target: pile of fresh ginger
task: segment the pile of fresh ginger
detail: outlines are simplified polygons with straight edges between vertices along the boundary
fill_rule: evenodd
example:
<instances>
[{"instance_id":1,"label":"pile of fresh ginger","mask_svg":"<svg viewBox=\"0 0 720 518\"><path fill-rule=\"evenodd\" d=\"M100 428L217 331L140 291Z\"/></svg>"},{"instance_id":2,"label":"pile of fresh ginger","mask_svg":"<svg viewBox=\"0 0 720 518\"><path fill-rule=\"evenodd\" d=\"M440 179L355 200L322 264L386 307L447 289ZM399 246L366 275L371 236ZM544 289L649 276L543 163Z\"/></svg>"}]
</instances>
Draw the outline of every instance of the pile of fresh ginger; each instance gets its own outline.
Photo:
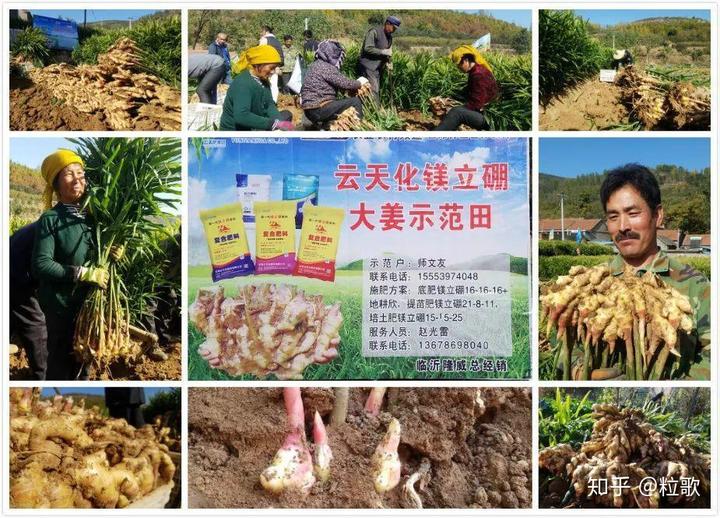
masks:
<instances>
[{"instance_id":1,"label":"pile of fresh ginger","mask_svg":"<svg viewBox=\"0 0 720 518\"><path fill-rule=\"evenodd\" d=\"M136 429L124 420L104 417L96 407L87 410L82 399L78 405L69 397L56 396L53 401L39 399L39 389L10 389L10 505L14 508L123 508L172 481L176 469L165 445L159 442L153 427L149 425Z\"/></svg>"},{"instance_id":2,"label":"pile of fresh ginger","mask_svg":"<svg viewBox=\"0 0 720 518\"><path fill-rule=\"evenodd\" d=\"M577 504L588 502L593 506L623 508L658 508L663 498L667 504L678 505L693 502L700 495L710 495L710 456L696 451L682 438L672 439L665 436L646 421L644 415L640 410L629 408L619 408L610 404L594 404L592 418L596 420L590 438L581 445L579 452L566 443L543 449L539 452L539 468L559 477L568 479ZM661 496L658 489L662 481L677 485L683 480L697 480L697 493L683 495L678 489L677 496ZM658 483L652 492L647 484L641 492L640 487L649 477ZM591 489L599 487L599 480L607 480L608 491L604 493Z\"/></svg>"},{"instance_id":3,"label":"pile of fresh ginger","mask_svg":"<svg viewBox=\"0 0 720 518\"><path fill-rule=\"evenodd\" d=\"M261 378L274 374L279 380L302 379L304 369L314 363L325 364L337 356L343 318L339 304L325 305L321 295L307 295L293 286L268 284L242 286L237 297L225 297L223 286L217 286L199 289L195 302L189 308L189 319L206 338L198 350L214 367L222 369L233 375L251 374Z\"/></svg>"},{"instance_id":4,"label":"pile of fresh ginger","mask_svg":"<svg viewBox=\"0 0 720 518\"><path fill-rule=\"evenodd\" d=\"M561 363L563 368L563 379L603 379L624 374L629 380L666 379L672 369L673 359L682 357L678 345L682 334L688 335L695 329L694 314L689 298L666 284L655 274L649 271L638 277L629 266L620 276L614 276L606 264L593 267L573 266L567 276L561 276L540 296L541 322L545 322L547 337L555 327L560 345L555 356L554 368ZM575 344L582 344L583 358L581 362L572 365L572 350Z\"/></svg>"}]
</instances>

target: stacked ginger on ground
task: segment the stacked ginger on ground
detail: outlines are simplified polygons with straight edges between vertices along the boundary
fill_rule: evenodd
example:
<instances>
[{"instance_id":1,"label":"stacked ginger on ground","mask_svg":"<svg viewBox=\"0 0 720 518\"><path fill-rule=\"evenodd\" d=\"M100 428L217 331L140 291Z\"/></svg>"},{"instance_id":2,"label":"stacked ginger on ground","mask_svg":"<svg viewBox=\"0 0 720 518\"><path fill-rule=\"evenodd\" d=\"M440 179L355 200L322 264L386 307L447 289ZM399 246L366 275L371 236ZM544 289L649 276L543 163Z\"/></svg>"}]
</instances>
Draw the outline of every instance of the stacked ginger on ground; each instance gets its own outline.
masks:
<instances>
[{"instance_id":1,"label":"stacked ginger on ground","mask_svg":"<svg viewBox=\"0 0 720 518\"><path fill-rule=\"evenodd\" d=\"M38 389L10 389L10 505L14 508L123 508L172 481L176 469L165 444L160 443L153 427L149 425L136 429L124 420L104 417L97 408L85 409L83 400L77 405L69 398L55 397L54 401L40 401Z\"/></svg>"}]
</instances>

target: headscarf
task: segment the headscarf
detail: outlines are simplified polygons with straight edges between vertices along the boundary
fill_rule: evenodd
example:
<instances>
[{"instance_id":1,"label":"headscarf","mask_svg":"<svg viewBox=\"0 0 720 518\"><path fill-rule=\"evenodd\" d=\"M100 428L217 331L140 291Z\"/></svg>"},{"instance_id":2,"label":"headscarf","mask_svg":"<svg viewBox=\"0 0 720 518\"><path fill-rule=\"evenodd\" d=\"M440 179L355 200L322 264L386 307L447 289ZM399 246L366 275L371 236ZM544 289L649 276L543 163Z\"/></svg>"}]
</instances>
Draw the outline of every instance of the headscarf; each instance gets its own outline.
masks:
<instances>
[{"instance_id":1,"label":"headscarf","mask_svg":"<svg viewBox=\"0 0 720 518\"><path fill-rule=\"evenodd\" d=\"M254 65L281 63L282 60L277 50L272 45L259 45L250 48L241 54L238 60L232 64L232 72L237 74Z\"/></svg>"},{"instance_id":2,"label":"headscarf","mask_svg":"<svg viewBox=\"0 0 720 518\"><path fill-rule=\"evenodd\" d=\"M401 22L399 18L395 16L391 15L386 18L385 23L387 23L399 28L401 24Z\"/></svg>"},{"instance_id":3,"label":"headscarf","mask_svg":"<svg viewBox=\"0 0 720 518\"><path fill-rule=\"evenodd\" d=\"M339 69L341 66L346 54L345 50L339 42L334 40L322 40L319 44L314 57L332 65Z\"/></svg>"},{"instance_id":4,"label":"headscarf","mask_svg":"<svg viewBox=\"0 0 720 518\"><path fill-rule=\"evenodd\" d=\"M65 149L60 149L47 156L43 161L41 167L41 174L46 183L45 189L43 195L44 211L52 207L53 193L54 192L53 183L58 174L67 166L74 163L78 163L84 166L82 159L73 151Z\"/></svg>"},{"instance_id":5,"label":"headscarf","mask_svg":"<svg viewBox=\"0 0 720 518\"><path fill-rule=\"evenodd\" d=\"M463 55L471 54L475 57L475 62L485 67L492 73L492 69L487 61L483 56L478 49L470 45L462 45L453 50L450 55L450 59L457 65L459 64L462 59Z\"/></svg>"}]
</instances>

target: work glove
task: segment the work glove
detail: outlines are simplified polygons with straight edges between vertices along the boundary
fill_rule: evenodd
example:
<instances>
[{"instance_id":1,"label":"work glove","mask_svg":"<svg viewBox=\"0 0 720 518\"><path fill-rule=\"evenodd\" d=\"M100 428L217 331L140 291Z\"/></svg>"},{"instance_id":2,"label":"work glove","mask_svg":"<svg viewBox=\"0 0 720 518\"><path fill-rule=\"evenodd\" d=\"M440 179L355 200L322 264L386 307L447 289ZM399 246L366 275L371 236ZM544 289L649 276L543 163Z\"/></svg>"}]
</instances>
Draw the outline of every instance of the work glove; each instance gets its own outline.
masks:
<instances>
[{"instance_id":1,"label":"work glove","mask_svg":"<svg viewBox=\"0 0 720 518\"><path fill-rule=\"evenodd\" d=\"M103 289L107 288L109 277L109 273L106 269L98 267L81 267L81 270L79 280L83 282L95 284L96 285Z\"/></svg>"},{"instance_id":2,"label":"work glove","mask_svg":"<svg viewBox=\"0 0 720 518\"><path fill-rule=\"evenodd\" d=\"M386 64L386 70L391 71L393 70L393 63L390 61L389 60Z\"/></svg>"},{"instance_id":3,"label":"work glove","mask_svg":"<svg viewBox=\"0 0 720 518\"><path fill-rule=\"evenodd\" d=\"M115 262L119 262L122 258L124 255L125 249L124 245L113 245L110 249L109 253L111 258Z\"/></svg>"},{"instance_id":4,"label":"work glove","mask_svg":"<svg viewBox=\"0 0 720 518\"><path fill-rule=\"evenodd\" d=\"M381 49L380 52L383 56L390 57L392 56L392 48L387 48L389 49Z\"/></svg>"},{"instance_id":5,"label":"work glove","mask_svg":"<svg viewBox=\"0 0 720 518\"><path fill-rule=\"evenodd\" d=\"M272 126L272 130L287 131L291 131L295 129L295 128L292 122L288 121L284 121L276 120Z\"/></svg>"},{"instance_id":6,"label":"work glove","mask_svg":"<svg viewBox=\"0 0 720 518\"><path fill-rule=\"evenodd\" d=\"M361 76L357 79L359 83L360 81L361 86L365 86L364 85L369 83L369 80L366 78Z\"/></svg>"}]
</instances>

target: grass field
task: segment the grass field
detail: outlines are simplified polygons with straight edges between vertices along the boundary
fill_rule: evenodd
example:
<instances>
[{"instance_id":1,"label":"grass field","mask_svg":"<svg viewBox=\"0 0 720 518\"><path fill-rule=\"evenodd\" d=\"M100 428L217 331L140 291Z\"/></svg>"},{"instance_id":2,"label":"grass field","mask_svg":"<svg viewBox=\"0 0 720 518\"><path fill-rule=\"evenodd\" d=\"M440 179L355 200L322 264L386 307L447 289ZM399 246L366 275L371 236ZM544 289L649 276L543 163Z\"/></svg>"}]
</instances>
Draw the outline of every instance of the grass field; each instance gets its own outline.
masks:
<instances>
[{"instance_id":1,"label":"grass field","mask_svg":"<svg viewBox=\"0 0 720 518\"><path fill-rule=\"evenodd\" d=\"M304 380L388 379L473 379L482 378L521 379L529 377L530 371L528 281L528 276L512 274L512 321L513 355L507 359L509 368L507 372L419 373L415 371L415 357L366 358L362 356L362 271L338 271L335 284L302 277L276 276L254 276L233 279L219 283L224 287L226 296L234 296L241 285L268 282L293 284L311 294L323 294L325 303L340 302L344 320L340 334L341 340L338 357L326 365L311 365L304 371ZM198 354L197 349L204 339L202 334L190 323L189 328L189 380L235 380L256 379L252 376L231 376L222 371L211 368ZM193 303L198 289L212 284L209 266L189 267L188 293L190 297L188 304Z\"/></svg>"}]
</instances>

